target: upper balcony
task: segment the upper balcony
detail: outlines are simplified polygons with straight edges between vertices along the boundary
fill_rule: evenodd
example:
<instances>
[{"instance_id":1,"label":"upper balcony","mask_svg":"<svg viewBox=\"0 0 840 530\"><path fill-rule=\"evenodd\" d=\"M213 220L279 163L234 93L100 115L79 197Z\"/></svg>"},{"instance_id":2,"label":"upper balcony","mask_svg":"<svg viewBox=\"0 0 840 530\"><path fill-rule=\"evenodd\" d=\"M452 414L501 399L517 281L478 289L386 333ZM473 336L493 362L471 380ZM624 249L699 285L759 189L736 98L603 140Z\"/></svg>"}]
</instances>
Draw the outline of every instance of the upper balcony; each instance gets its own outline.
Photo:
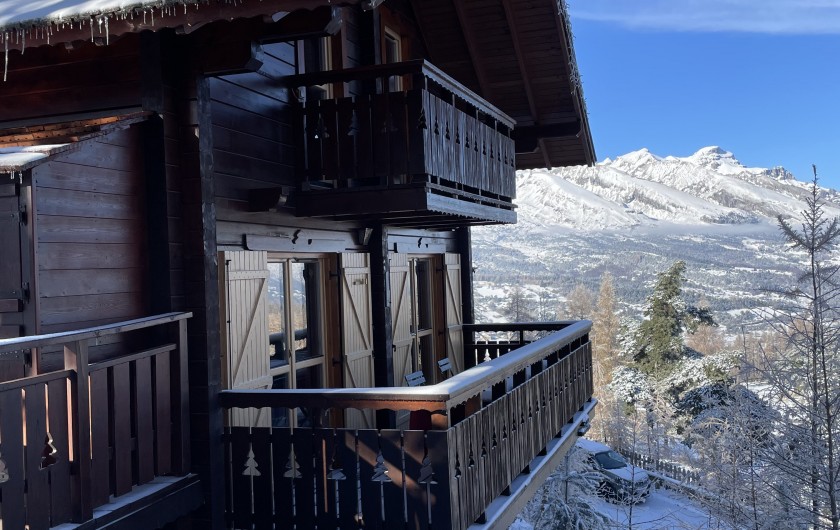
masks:
<instances>
[{"instance_id":1,"label":"upper balcony","mask_svg":"<svg viewBox=\"0 0 840 530\"><path fill-rule=\"evenodd\" d=\"M589 321L573 322L465 326L464 371L436 385L418 387L274 390L228 390L219 396L223 408L268 408L275 417L287 417L295 408L303 408L313 426L229 427L225 436L228 497L225 509L229 528L401 528L465 530L475 523L505 529L533 492L557 466L576 439L588 427L588 413L594 408ZM349 428L330 425L348 409L363 411L410 411L409 428Z\"/></svg>"},{"instance_id":2,"label":"upper balcony","mask_svg":"<svg viewBox=\"0 0 840 530\"><path fill-rule=\"evenodd\" d=\"M515 121L425 60L284 77L281 81L303 100L297 107L298 177L297 188L290 201L299 216L354 220L374 220L396 225L415 225L448 227L469 224L513 223L517 219L512 201L515 195L515 145L511 136ZM333 97L334 94L353 94L347 97Z\"/></svg>"}]
</instances>

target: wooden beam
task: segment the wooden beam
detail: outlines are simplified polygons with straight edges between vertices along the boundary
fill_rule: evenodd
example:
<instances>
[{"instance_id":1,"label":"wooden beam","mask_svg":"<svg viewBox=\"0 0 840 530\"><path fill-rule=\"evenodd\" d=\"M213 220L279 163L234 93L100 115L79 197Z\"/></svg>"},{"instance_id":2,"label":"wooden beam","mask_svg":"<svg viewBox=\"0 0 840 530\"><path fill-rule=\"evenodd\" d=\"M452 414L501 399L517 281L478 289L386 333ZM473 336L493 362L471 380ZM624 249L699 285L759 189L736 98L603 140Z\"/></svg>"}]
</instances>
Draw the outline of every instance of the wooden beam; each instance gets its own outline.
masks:
<instances>
[{"instance_id":1,"label":"wooden beam","mask_svg":"<svg viewBox=\"0 0 840 530\"><path fill-rule=\"evenodd\" d=\"M479 64L478 59L481 55L477 47L475 36L469 23L469 17L463 5L463 0L453 0L453 4L455 9L458 20L463 32L468 53L470 57L481 90L481 94L484 98L489 100L493 99L488 92L490 85L483 70Z\"/></svg>"},{"instance_id":2,"label":"wooden beam","mask_svg":"<svg viewBox=\"0 0 840 530\"><path fill-rule=\"evenodd\" d=\"M527 153L534 152L538 147L542 148L541 141L546 138L556 138L577 137L581 132L581 121L576 119L572 121L543 125L520 127L515 128L512 133L516 148L516 153Z\"/></svg>"},{"instance_id":3,"label":"wooden beam","mask_svg":"<svg viewBox=\"0 0 840 530\"><path fill-rule=\"evenodd\" d=\"M535 98L533 94L529 73L526 65L525 56L521 47L518 32L514 18L515 14L509 0L502 0L504 10L520 72L520 76L523 84L529 108L534 124L539 124L540 121L536 104Z\"/></svg>"}]
</instances>

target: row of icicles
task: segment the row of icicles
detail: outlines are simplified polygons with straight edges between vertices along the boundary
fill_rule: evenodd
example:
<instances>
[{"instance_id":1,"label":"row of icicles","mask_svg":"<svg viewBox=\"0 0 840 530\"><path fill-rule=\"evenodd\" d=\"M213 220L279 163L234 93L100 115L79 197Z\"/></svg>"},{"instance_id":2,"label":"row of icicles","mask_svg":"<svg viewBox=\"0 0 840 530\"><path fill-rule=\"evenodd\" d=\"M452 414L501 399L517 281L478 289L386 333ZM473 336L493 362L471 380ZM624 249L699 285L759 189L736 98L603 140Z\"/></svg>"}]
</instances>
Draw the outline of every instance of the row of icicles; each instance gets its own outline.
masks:
<instances>
[{"instance_id":1,"label":"row of icicles","mask_svg":"<svg viewBox=\"0 0 840 530\"><path fill-rule=\"evenodd\" d=\"M127 8L119 11L94 15L74 16L67 19L45 20L31 26L10 28L4 29L0 35L0 41L5 49L3 81L7 81L8 73L10 44L19 45L22 55L25 51L27 39L31 42L36 41L45 41L49 46L52 35L66 29L84 28L85 24L89 26L91 42L96 42L96 38L104 39L104 44L109 45L109 19L120 21L133 20L142 18L144 25L155 26L155 18L161 18L178 14L181 6L185 15L189 6L194 6L198 11L200 4L210 4L212 0L161 0L155 5L148 5ZM216 0L234 6L243 4L245 0Z\"/></svg>"}]
</instances>

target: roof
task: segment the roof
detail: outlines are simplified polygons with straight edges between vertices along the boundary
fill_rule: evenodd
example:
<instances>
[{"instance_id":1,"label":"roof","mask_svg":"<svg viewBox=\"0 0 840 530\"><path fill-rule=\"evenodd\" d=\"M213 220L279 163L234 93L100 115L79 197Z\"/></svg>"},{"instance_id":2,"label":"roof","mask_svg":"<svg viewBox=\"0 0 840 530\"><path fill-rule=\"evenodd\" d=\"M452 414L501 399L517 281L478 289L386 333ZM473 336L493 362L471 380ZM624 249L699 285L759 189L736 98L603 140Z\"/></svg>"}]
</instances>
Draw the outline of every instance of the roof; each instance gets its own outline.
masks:
<instances>
[{"instance_id":1,"label":"roof","mask_svg":"<svg viewBox=\"0 0 840 530\"><path fill-rule=\"evenodd\" d=\"M37 2L26 2L19 0L0 0L0 49L11 50L23 50L28 46L51 45L86 40L102 41L106 44L109 39L127 33L149 30L155 31L167 27L178 28L187 33L211 21L283 14L300 9L312 9L324 5L347 5L360 0L342 0L334 2L330 0L53 0ZM378 0L362 0L363 7L375 5Z\"/></svg>"},{"instance_id":2,"label":"roof","mask_svg":"<svg viewBox=\"0 0 840 530\"><path fill-rule=\"evenodd\" d=\"M568 10L564 0L411 0L431 62L473 90L516 120L514 135L517 142L517 165L520 169L540 167L592 164L596 161L582 88L574 51Z\"/></svg>"},{"instance_id":3,"label":"roof","mask_svg":"<svg viewBox=\"0 0 840 530\"><path fill-rule=\"evenodd\" d=\"M63 121L57 122L41 121L29 124L16 124L0 129L0 174L19 173L41 164L58 155L80 147L83 142L119 130L124 129L147 118L150 113L144 112L129 112L121 114L98 117L78 117L74 119L65 117Z\"/></svg>"}]
</instances>

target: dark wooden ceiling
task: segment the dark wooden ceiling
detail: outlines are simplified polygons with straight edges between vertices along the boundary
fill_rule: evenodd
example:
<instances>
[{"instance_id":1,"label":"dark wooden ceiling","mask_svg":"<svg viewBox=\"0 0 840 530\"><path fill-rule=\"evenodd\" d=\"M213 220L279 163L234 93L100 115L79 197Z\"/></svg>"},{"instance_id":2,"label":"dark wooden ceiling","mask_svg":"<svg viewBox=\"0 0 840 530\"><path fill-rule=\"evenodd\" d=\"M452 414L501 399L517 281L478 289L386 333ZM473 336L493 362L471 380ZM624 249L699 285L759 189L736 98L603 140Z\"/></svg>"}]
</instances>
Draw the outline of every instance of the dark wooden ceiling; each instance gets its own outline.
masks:
<instances>
[{"instance_id":1,"label":"dark wooden ceiling","mask_svg":"<svg viewBox=\"0 0 840 530\"><path fill-rule=\"evenodd\" d=\"M588 164L595 163L594 151L565 17L560 13L558 0L411 0L431 61L516 120L517 164L519 169Z\"/></svg>"}]
</instances>

